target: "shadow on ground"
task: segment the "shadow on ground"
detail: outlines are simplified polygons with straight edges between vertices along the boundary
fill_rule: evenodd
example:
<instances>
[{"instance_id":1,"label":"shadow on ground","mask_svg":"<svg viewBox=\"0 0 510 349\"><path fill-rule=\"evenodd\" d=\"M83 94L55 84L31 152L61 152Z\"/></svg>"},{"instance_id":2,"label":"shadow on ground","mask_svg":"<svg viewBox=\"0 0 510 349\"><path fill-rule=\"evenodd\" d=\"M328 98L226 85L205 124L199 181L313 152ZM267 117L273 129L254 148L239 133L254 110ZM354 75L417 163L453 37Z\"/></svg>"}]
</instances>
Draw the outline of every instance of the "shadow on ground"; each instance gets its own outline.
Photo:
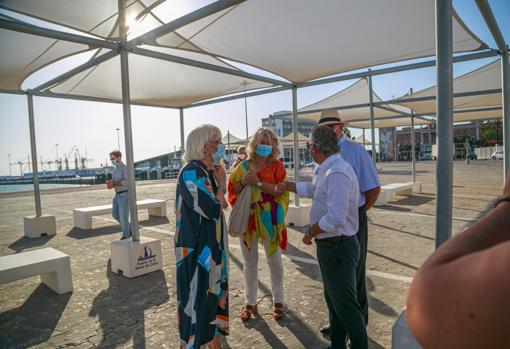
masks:
<instances>
[{"instance_id":1,"label":"shadow on ground","mask_svg":"<svg viewBox=\"0 0 510 349\"><path fill-rule=\"evenodd\" d=\"M52 236L46 236L35 238L28 238L24 236L23 236L8 246L8 248L12 250L16 253L22 252L23 250L35 247L39 247L44 245L52 239L55 235L50 235Z\"/></svg>"},{"instance_id":2,"label":"shadow on ground","mask_svg":"<svg viewBox=\"0 0 510 349\"><path fill-rule=\"evenodd\" d=\"M281 320L276 323L282 327L286 327L300 342L304 348L326 348L328 343L319 337L319 333L318 329L312 329L287 305L285 311L286 316ZM287 348L273 331L267 322L261 316L257 316L244 324L245 327L254 329L260 332L268 344L273 348ZM258 286L260 291L265 294L271 295L271 290L263 283L259 279ZM230 260L240 268L240 270L243 270L243 263L235 256L230 253Z\"/></svg>"},{"instance_id":3,"label":"shadow on ground","mask_svg":"<svg viewBox=\"0 0 510 349\"><path fill-rule=\"evenodd\" d=\"M24 348L37 345L45 342L49 340L69 301L72 293L67 293L62 295L58 295L44 284L40 284L20 307L1 313L0 314L0 348Z\"/></svg>"},{"instance_id":4,"label":"shadow on ground","mask_svg":"<svg viewBox=\"0 0 510 349\"><path fill-rule=\"evenodd\" d=\"M165 276L163 271L154 272L132 279L127 278L111 272L111 260L109 260L107 267L108 288L100 292L93 301L89 315L97 317L101 327L104 341L98 344L95 348L112 348L122 346L133 338L133 348L146 348L145 335L145 318L144 311L167 302L169 297Z\"/></svg>"}]
</instances>

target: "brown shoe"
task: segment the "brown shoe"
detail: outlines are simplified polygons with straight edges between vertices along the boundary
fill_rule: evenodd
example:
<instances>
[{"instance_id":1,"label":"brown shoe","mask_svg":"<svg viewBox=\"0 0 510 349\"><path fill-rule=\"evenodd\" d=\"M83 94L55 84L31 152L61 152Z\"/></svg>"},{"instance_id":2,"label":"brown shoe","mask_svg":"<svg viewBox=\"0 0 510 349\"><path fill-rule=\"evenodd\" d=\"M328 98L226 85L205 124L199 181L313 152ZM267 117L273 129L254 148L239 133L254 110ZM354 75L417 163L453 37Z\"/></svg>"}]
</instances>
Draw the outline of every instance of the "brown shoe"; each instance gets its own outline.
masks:
<instances>
[{"instance_id":1,"label":"brown shoe","mask_svg":"<svg viewBox=\"0 0 510 349\"><path fill-rule=\"evenodd\" d=\"M240 313L240 317L243 322L250 320L252 314L257 314L257 305L245 305L243 308L242 312Z\"/></svg>"},{"instance_id":2,"label":"brown shoe","mask_svg":"<svg viewBox=\"0 0 510 349\"><path fill-rule=\"evenodd\" d=\"M284 310L284 305L281 303L276 303L274 304L273 315L274 319L278 321L279 320L283 319L284 315L285 317Z\"/></svg>"}]
</instances>

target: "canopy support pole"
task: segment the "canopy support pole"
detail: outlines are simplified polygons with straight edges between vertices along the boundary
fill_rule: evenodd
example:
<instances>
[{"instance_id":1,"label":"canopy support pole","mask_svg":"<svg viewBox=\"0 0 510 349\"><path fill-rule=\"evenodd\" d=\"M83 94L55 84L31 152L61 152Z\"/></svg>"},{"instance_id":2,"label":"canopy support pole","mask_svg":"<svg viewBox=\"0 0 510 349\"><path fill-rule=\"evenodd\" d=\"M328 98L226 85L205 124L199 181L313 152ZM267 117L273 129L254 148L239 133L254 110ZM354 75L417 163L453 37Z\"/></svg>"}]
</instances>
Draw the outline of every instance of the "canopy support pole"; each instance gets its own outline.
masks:
<instances>
[{"instance_id":1,"label":"canopy support pole","mask_svg":"<svg viewBox=\"0 0 510 349\"><path fill-rule=\"evenodd\" d=\"M503 118L503 135L504 157L504 176L503 181L505 182L507 176L510 170L510 75L508 50L507 48L507 52L501 55L502 73L502 96Z\"/></svg>"},{"instance_id":2,"label":"canopy support pole","mask_svg":"<svg viewBox=\"0 0 510 349\"><path fill-rule=\"evenodd\" d=\"M119 0L119 14L121 37L120 55L121 69L122 93L123 115L126 157L126 161L128 176L128 190L130 217L131 221L132 241L140 241L138 222L138 216L136 194L134 159L133 151L132 128L131 120L130 99L129 71L128 52L126 48L126 32L125 13L124 0Z\"/></svg>"},{"instance_id":3,"label":"canopy support pole","mask_svg":"<svg viewBox=\"0 0 510 349\"><path fill-rule=\"evenodd\" d=\"M414 111L411 111L411 141L412 147L411 145L412 159L412 182L415 183L416 181L416 171L415 166L416 162L415 157L415 133L414 126L415 128L414 119Z\"/></svg>"},{"instance_id":4,"label":"canopy support pole","mask_svg":"<svg viewBox=\"0 0 510 349\"><path fill-rule=\"evenodd\" d=\"M374 112L373 97L372 76L368 74L369 95L370 118L371 126L371 141L372 159L374 163L374 165L376 165L376 161L375 140L375 127ZM371 70L369 68L369 74L370 74Z\"/></svg>"},{"instance_id":5,"label":"canopy support pole","mask_svg":"<svg viewBox=\"0 0 510 349\"><path fill-rule=\"evenodd\" d=\"M34 191L35 201L36 217L41 217L42 213L39 183L38 169L37 154L36 143L35 130L35 125L33 107L33 96L30 92L27 95L28 106L29 122L31 153L32 168Z\"/></svg>"},{"instance_id":6,"label":"canopy support pole","mask_svg":"<svg viewBox=\"0 0 510 349\"><path fill-rule=\"evenodd\" d=\"M363 145L364 150L366 145L365 132L365 128L362 129Z\"/></svg>"},{"instance_id":7,"label":"canopy support pole","mask_svg":"<svg viewBox=\"0 0 510 349\"><path fill-rule=\"evenodd\" d=\"M297 184L299 177L299 154L298 141L297 118L297 86L293 84L292 89L292 119L293 141L293 148L294 176L294 180ZM299 207L299 197L297 193L295 193L295 205Z\"/></svg>"},{"instance_id":8,"label":"canopy support pole","mask_svg":"<svg viewBox=\"0 0 510 349\"><path fill-rule=\"evenodd\" d=\"M437 67L436 71L437 89L436 93L437 99L437 135L438 157L436 173L436 249L451 237L452 225L453 165L452 155L453 147L453 71L452 48L452 0L436 0L435 14L436 16L436 55Z\"/></svg>"},{"instance_id":9,"label":"canopy support pole","mask_svg":"<svg viewBox=\"0 0 510 349\"><path fill-rule=\"evenodd\" d=\"M184 130L184 111L182 107L179 109L180 113L180 135L181 153L181 161L183 158L185 149Z\"/></svg>"}]
</instances>

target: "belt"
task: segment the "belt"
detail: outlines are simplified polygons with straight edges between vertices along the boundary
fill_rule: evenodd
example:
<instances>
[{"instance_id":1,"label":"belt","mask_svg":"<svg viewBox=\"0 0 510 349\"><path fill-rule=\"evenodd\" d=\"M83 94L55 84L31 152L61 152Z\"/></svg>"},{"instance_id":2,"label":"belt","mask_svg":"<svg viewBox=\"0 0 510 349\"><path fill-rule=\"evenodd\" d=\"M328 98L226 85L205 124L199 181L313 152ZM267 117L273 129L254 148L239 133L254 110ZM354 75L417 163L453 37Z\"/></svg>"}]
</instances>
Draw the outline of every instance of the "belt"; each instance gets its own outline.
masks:
<instances>
[{"instance_id":1,"label":"belt","mask_svg":"<svg viewBox=\"0 0 510 349\"><path fill-rule=\"evenodd\" d=\"M314 239L317 245L330 245L350 238L353 236L340 235L342 236L337 236L328 238L318 239Z\"/></svg>"},{"instance_id":2,"label":"belt","mask_svg":"<svg viewBox=\"0 0 510 349\"><path fill-rule=\"evenodd\" d=\"M125 193L129 191L127 190L123 190L125 191L120 191L116 192L116 194Z\"/></svg>"}]
</instances>

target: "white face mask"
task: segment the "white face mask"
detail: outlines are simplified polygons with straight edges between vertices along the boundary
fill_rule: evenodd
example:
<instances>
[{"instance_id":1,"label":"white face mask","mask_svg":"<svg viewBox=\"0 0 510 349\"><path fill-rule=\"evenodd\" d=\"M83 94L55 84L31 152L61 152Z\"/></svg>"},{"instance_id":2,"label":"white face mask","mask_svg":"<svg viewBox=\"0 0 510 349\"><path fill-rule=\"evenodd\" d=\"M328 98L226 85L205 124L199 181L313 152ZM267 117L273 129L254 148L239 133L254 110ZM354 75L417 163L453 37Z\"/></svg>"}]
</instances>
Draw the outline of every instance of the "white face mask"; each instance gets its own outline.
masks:
<instances>
[{"instance_id":1,"label":"white face mask","mask_svg":"<svg viewBox=\"0 0 510 349\"><path fill-rule=\"evenodd\" d=\"M246 154L240 154L238 155L239 159L243 160L246 159Z\"/></svg>"}]
</instances>

